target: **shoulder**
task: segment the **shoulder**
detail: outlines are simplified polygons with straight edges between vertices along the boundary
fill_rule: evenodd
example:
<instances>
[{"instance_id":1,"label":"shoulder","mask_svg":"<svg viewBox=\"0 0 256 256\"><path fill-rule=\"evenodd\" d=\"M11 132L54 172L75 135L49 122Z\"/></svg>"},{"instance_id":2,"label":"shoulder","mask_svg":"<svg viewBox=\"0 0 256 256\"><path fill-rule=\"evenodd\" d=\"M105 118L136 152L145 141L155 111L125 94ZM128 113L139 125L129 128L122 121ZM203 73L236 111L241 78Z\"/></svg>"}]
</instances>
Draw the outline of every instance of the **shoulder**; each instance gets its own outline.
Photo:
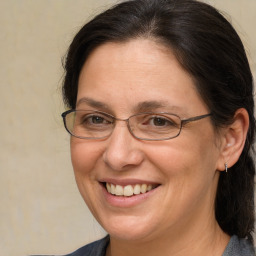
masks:
<instances>
[{"instance_id":1,"label":"shoulder","mask_svg":"<svg viewBox=\"0 0 256 256\"><path fill-rule=\"evenodd\" d=\"M109 243L109 236L107 236L104 238L91 243L84 246L72 253L64 256L105 256L106 249Z\"/></svg>"},{"instance_id":2,"label":"shoulder","mask_svg":"<svg viewBox=\"0 0 256 256\"><path fill-rule=\"evenodd\" d=\"M223 254L223 256L255 256L255 251L252 244L247 240L246 239L238 238L236 235L232 236Z\"/></svg>"}]
</instances>

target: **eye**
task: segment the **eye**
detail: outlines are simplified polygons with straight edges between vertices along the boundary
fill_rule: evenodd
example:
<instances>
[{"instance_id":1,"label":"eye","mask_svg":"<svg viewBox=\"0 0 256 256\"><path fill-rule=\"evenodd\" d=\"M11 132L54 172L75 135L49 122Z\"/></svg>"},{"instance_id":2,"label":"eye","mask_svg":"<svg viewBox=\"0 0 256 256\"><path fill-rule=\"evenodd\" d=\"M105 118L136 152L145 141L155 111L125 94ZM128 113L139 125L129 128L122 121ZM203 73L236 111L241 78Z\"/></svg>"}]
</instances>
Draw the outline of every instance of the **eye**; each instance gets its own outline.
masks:
<instances>
[{"instance_id":1,"label":"eye","mask_svg":"<svg viewBox=\"0 0 256 256\"><path fill-rule=\"evenodd\" d=\"M178 125L176 121L169 117L161 116L151 115L144 118L143 125L147 125L147 126L163 128L172 127L177 127Z\"/></svg>"},{"instance_id":2,"label":"eye","mask_svg":"<svg viewBox=\"0 0 256 256\"><path fill-rule=\"evenodd\" d=\"M157 117L153 117L155 118L152 118L151 122L149 122L156 126L164 126L168 125L169 122L167 122L169 121L163 118Z\"/></svg>"},{"instance_id":3,"label":"eye","mask_svg":"<svg viewBox=\"0 0 256 256\"><path fill-rule=\"evenodd\" d=\"M79 123L84 126L97 126L108 125L113 123L113 119L110 117L106 115L97 113L90 113L92 114L87 114L83 115L78 119L80 119Z\"/></svg>"},{"instance_id":4,"label":"eye","mask_svg":"<svg viewBox=\"0 0 256 256\"><path fill-rule=\"evenodd\" d=\"M96 115L92 116L88 118L87 117L87 121L88 121L94 124L101 124L105 122L106 121L103 117L99 116L94 116Z\"/></svg>"}]
</instances>

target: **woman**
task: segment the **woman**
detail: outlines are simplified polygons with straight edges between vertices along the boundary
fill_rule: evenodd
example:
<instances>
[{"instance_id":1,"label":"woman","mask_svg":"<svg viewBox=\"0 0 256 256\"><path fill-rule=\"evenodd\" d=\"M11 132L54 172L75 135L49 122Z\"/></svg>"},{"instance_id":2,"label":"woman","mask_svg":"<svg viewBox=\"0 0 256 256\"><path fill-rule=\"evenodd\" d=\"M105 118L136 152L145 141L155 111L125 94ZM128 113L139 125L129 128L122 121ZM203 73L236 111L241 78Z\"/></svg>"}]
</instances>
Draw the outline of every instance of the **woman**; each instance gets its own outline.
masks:
<instances>
[{"instance_id":1,"label":"woman","mask_svg":"<svg viewBox=\"0 0 256 256\"><path fill-rule=\"evenodd\" d=\"M237 34L229 23L212 6L192 0L136 0L121 3L99 15L83 27L75 37L70 47L66 58L63 91L65 104L71 109L62 114L66 129L71 135L71 154L76 180L81 194L92 213L110 236L82 248L70 255L104 255L108 256L145 255L184 255L239 256L254 255L252 236L254 221L254 205L253 200L255 171L252 156L252 148L255 126L252 76L243 46Z\"/></svg>"}]
</instances>

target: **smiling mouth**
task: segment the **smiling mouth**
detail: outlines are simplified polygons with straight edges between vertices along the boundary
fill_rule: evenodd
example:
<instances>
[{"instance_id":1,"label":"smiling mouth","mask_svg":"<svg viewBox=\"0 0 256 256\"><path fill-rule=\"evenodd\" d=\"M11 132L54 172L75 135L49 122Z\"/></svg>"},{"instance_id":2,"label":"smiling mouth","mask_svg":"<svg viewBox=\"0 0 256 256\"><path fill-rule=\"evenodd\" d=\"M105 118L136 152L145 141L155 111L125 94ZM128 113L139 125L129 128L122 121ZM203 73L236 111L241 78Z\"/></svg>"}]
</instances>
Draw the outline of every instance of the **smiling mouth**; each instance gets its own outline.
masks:
<instances>
[{"instance_id":1,"label":"smiling mouth","mask_svg":"<svg viewBox=\"0 0 256 256\"><path fill-rule=\"evenodd\" d=\"M130 197L135 195L144 194L156 188L159 185L153 184L145 184L127 185L125 186L117 185L109 183L105 183L105 186L108 192L109 193L116 196Z\"/></svg>"}]
</instances>

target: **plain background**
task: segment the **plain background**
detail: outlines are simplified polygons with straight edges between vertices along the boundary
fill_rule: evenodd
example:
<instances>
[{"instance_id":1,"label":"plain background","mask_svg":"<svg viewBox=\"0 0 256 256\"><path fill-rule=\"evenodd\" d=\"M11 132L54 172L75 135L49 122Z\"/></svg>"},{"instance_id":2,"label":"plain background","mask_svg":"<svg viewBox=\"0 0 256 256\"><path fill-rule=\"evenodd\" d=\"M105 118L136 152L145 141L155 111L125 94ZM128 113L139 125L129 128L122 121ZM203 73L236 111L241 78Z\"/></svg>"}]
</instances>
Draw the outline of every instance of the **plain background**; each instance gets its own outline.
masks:
<instances>
[{"instance_id":1,"label":"plain background","mask_svg":"<svg viewBox=\"0 0 256 256\"><path fill-rule=\"evenodd\" d=\"M76 187L70 160L69 145L69 137L64 129L60 115L65 110L61 98L61 83L63 72L61 61L73 36L83 24L95 15L115 2L114 0L0 0L0 22L1 26L0 39L0 145L0 197L1 201L0 216L0 255L17 256L33 254L62 254L70 252L91 241L103 236L104 232L92 217L84 203ZM227 17L235 27L241 36L248 54L255 78L256 70L256 4L256 0L213 0L207 2L228 13Z\"/></svg>"}]
</instances>

